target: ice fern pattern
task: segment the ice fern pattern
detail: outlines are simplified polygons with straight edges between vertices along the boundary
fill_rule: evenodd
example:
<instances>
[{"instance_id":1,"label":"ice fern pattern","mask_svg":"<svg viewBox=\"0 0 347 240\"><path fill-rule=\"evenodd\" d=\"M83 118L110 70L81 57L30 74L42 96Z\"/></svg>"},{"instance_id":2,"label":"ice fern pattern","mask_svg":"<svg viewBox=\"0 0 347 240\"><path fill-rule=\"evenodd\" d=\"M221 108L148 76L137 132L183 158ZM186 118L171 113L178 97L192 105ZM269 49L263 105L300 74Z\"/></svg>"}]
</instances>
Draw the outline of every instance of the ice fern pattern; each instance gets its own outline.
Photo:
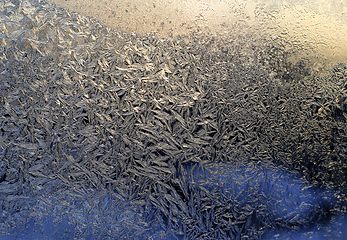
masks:
<instances>
[{"instance_id":1,"label":"ice fern pattern","mask_svg":"<svg viewBox=\"0 0 347 240\"><path fill-rule=\"evenodd\" d=\"M40 0L0 0L0 233L2 239L248 239L316 237L324 236L337 239L342 237L342 219L346 216L347 70L345 63L337 64L322 77L306 73L311 71L308 64L286 65L287 46L279 40L268 39L256 30L244 34L236 27L226 38L193 31L188 41L184 36L162 39L153 34L142 35L130 34L109 28L92 18L81 16ZM280 57L284 67L267 60Z\"/></svg>"}]
</instances>

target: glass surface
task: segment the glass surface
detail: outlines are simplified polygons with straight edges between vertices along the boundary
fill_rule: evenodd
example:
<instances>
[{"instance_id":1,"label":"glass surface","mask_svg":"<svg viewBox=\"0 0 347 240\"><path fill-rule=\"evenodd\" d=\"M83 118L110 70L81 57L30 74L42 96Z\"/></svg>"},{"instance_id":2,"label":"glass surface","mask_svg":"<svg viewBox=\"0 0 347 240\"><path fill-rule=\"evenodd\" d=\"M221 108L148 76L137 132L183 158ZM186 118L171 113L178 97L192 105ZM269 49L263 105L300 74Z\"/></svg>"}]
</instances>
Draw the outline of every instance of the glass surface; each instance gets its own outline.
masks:
<instances>
[{"instance_id":1,"label":"glass surface","mask_svg":"<svg viewBox=\"0 0 347 240\"><path fill-rule=\"evenodd\" d=\"M100 1L82 0L0 0L0 239L13 239L347 239L346 193L347 157L347 2L342 0L299 1L265 0L165 0Z\"/></svg>"}]
</instances>

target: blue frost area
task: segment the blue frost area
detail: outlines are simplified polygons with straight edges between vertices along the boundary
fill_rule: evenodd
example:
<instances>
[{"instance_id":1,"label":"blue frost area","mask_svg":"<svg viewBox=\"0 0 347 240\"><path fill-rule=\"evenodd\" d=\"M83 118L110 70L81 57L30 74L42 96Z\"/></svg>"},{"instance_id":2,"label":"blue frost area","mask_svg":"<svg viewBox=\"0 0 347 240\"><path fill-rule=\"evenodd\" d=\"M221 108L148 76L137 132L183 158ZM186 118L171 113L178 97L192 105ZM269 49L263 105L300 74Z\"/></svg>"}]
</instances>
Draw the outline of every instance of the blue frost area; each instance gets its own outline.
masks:
<instances>
[{"instance_id":1,"label":"blue frost area","mask_svg":"<svg viewBox=\"0 0 347 240\"><path fill-rule=\"evenodd\" d=\"M213 193L217 193L222 197L230 198L240 211L253 211L260 215L267 215L272 221L276 222L286 221L294 224L306 220L315 209L319 200L315 194L315 190L308 182L303 179L298 178L295 173L290 172L270 164L248 162L241 164L232 163L210 164L202 166L191 164L187 165L185 174L188 178L189 184L198 188L207 190ZM34 220L30 220L25 226L16 227L10 235L2 236L1 239L7 240L18 239L100 239L119 239L122 237L102 235L96 235L95 233L114 227L105 222L104 225L91 225L77 234L76 228L76 224L72 224L67 213L65 218L56 225L50 216L39 224L35 224ZM100 208L106 214L110 211L117 212L113 220L120 227L124 224L139 224L147 219L134 209L129 207L127 203L122 201L119 205L112 203L107 195L101 199L99 204ZM319 230L315 229L304 230L303 231L294 233L280 232L282 233L271 232L266 235L269 239L291 239L288 237L293 237L296 239L307 239L307 234L309 234L310 238L319 240L325 238L319 235ZM186 239L182 236L172 235L161 227L155 226L157 230L151 229L152 234L147 234L145 239ZM85 222L89 219L100 219L97 213L92 211L92 206L87 201L83 203L85 209L90 209L90 212L80 216ZM342 232L346 224L346 219L339 222ZM81 235L77 238L76 235Z\"/></svg>"},{"instance_id":2,"label":"blue frost area","mask_svg":"<svg viewBox=\"0 0 347 240\"><path fill-rule=\"evenodd\" d=\"M69 224L67 217L60 223L58 225L54 224L52 218L48 218L39 225L37 223L36 225L34 220L32 219L24 226L15 228L10 235L2 236L1 235L1 239L6 240L16 240L14 239L23 240L36 240L40 239L45 240L57 239L61 240L66 239L66 240L74 238L74 226ZM87 236L83 239L93 239L93 236Z\"/></svg>"},{"instance_id":3,"label":"blue frost area","mask_svg":"<svg viewBox=\"0 0 347 240\"><path fill-rule=\"evenodd\" d=\"M248 204L256 209L256 206L260 206L271 214L273 219L282 219L286 221L293 222L299 221L301 217L306 217L309 212L313 210L313 206L317 200L312 187L310 183L301 178L298 178L298 175L285 170L271 164L259 163L249 163L236 164L234 163L228 164L211 164L202 168L189 166L188 169L193 174L187 174L195 177L191 181L210 190L217 188L229 197L240 203L244 206Z\"/></svg>"}]
</instances>

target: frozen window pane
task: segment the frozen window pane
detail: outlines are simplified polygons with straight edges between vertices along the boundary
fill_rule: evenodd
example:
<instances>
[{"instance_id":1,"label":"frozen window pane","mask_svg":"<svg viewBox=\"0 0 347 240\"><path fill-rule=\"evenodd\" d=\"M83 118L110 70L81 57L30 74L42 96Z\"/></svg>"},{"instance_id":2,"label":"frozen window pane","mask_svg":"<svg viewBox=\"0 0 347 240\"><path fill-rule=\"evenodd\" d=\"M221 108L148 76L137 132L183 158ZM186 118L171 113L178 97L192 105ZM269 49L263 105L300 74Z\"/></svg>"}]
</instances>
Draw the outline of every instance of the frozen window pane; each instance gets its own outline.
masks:
<instances>
[{"instance_id":1,"label":"frozen window pane","mask_svg":"<svg viewBox=\"0 0 347 240\"><path fill-rule=\"evenodd\" d=\"M346 234L347 106L346 4L341 1L290 1L154 1L90 1L63 1L55 0L57 5L39 0L1 0L0 5L0 239L215 239L321 239L344 239Z\"/></svg>"}]
</instances>

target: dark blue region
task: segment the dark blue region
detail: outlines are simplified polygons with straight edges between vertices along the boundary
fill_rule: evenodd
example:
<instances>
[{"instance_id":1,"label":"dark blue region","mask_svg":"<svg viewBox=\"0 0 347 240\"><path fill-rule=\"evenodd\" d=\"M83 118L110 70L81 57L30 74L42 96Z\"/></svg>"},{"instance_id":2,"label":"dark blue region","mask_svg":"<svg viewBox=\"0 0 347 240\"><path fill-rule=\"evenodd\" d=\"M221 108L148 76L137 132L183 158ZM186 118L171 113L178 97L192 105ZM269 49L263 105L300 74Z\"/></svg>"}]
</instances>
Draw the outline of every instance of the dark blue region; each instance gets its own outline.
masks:
<instances>
[{"instance_id":1,"label":"dark blue region","mask_svg":"<svg viewBox=\"0 0 347 240\"><path fill-rule=\"evenodd\" d=\"M33 220L30 220L25 226L20 228L18 227L14 229L10 235L5 235L0 236L0 240L63 240L76 239L74 236L74 226L68 223L68 219L64 219L60 224L56 225L53 223L52 219L49 218L44 221L42 225L35 224ZM326 240L330 238L320 235L319 229L314 231L310 231L293 234L284 236L277 233L273 233L268 235L267 239L281 239L281 236L285 239L289 239L304 240L308 239L313 240ZM347 239L347 215L338 222L336 224L340 225L339 229L342 233L341 240ZM97 238L90 233L82 237L79 239L92 240ZM173 240L178 239L172 235L168 235L165 239L169 240ZM164 238L154 236L147 239L160 240ZM119 239L115 235L113 239ZM108 236L107 239L111 239ZM100 239L100 236L97 237Z\"/></svg>"},{"instance_id":2,"label":"dark blue region","mask_svg":"<svg viewBox=\"0 0 347 240\"><path fill-rule=\"evenodd\" d=\"M191 164L186 166L187 176L193 176L193 178L188 178L189 184L200 186L212 192L218 191L238 201L241 208L246 205L251 205L256 212L258 207L253 200L262 195L262 203L266 208L274 221L278 220L295 223L296 222L303 222L310 214L312 215L322 202L318 195L319 191L311 186L309 182L299 178L293 173L279 168L278 166L266 165L258 163L249 163L238 166L234 164L210 164L203 167ZM8 240L21 239L25 240L48 239L56 240L65 239L119 239L119 236L111 236L93 235L93 228L107 228L110 226L94 226L85 230L85 232L76 237L75 225L71 223L68 217L66 217L56 225L51 217L47 217L46 219L38 224L32 219L23 226L18 226L12 231L10 235L1 236L0 239ZM317 240L330 239L325 237L320 228L316 226L316 222L312 222L310 226L299 231L272 231L268 232L264 235L264 239L297 239L302 240L306 239ZM339 216L336 221L327 221L324 227L341 231L342 232L341 239L347 239L347 216ZM166 239L170 240L177 239L185 239L185 236L172 235L166 232L161 228L157 228L149 237L143 239L151 239L155 240ZM109 204L109 199L107 195L104 199L105 205ZM280 202L275 196L283 196ZM122 221L132 220L125 217ZM331 197L325 201L333 201ZM87 214L83 218L91 218Z\"/></svg>"},{"instance_id":3,"label":"dark blue region","mask_svg":"<svg viewBox=\"0 0 347 240\"><path fill-rule=\"evenodd\" d=\"M1 235L1 239L6 240L63 240L74 239L74 226L69 224L68 219L65 219L60 223L58 225L54 224L52 218L48 218L40 224L36 224L34 220L32 219L23 226L15 228L10 235L2 236ZM93 239L93 236L88 236L84 239Z\"/></svg>"},{"instance_id":4,"label":"dark blue region","mask_svg":"<svg viewBox=\"0 0 347 240\"><path fill-rule=\"evenodd\" d=\"M282 218L288 221L297 221L300 216L304 216L311 210L318 200L313 187L309 182L299 178L298 174L287 171L271 164L257 163L243 163L236 167L235 164L213 164L203 168L197 167L192 170L191 166L188 167L189 176L193 176L192 182L196 182L199 185L211 190L218 188L225 194L243 204L254 204L254 200L258 198L264 206L264 203L272 214L274 218Z\"/></svg>"}]
</instances>

